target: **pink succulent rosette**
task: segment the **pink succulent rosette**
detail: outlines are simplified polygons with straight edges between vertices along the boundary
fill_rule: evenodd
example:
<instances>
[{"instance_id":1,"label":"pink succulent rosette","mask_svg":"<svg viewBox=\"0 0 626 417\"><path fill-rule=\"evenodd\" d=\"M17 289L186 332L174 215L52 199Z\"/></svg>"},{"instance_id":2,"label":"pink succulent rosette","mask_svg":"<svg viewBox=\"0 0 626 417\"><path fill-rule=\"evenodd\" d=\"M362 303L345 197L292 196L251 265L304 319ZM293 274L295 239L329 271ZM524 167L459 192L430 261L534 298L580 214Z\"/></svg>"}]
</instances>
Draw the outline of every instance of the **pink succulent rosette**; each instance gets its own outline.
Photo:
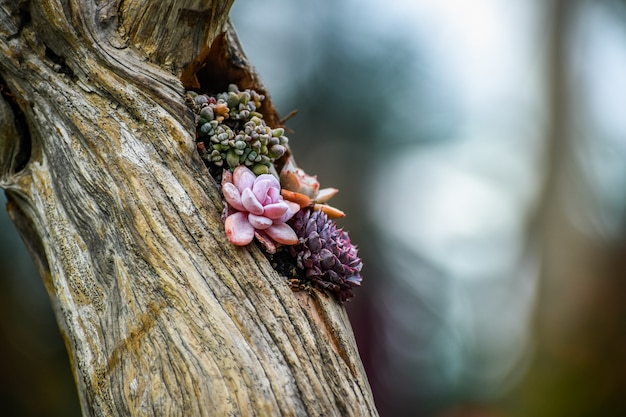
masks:
<instances>
[{"instance_id":1,"label":"pink succulent rosette","mask_svg":"<svg viewBox=\"0 0 626 417\"><path fill-rule=\"evenodd\" d=\"M265 247L269 253L275 253L277 244L292 245L298 242L298 238L295 232L286 222L294 216L300 209L299 205L283 199L280 192L281 188L277 178L269 174L263 174L257 177L251 170L242 165L237 167L232 174L224 169L222 181L222 191L228 206L226 212L225 228L228 240L233 244L239 246L244 246L248 244L256 237Z\"/></svg>"}]
</instances>

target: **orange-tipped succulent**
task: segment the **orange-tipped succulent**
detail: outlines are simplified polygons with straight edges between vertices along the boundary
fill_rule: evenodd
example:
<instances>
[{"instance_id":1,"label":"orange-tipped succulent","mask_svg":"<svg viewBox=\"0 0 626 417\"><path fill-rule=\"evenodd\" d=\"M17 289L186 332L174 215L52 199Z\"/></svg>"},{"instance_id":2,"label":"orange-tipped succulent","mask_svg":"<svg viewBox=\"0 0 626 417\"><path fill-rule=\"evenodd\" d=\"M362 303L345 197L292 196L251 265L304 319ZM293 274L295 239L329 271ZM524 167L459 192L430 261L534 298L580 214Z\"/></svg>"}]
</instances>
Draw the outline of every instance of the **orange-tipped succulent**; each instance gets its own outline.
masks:
<instances>
[{"instance_id":1,"label":"orange-tipped succulent","mask_svg":"<svg viewBox=\"0 0 626 417\"><path fill-rule=\"evenodd\" d=\"M282 169L280 175L280 182L282 187L281 194L284 199L291 201L300 205L301 208L309 208L323 212L330 218L338 218L345 217L345 213L336 208L326 204L339 190L335 188L327 188L321 189L317 177L306 174L303 170L297 167L290 157Z\"/></svg>"}]
</instances>

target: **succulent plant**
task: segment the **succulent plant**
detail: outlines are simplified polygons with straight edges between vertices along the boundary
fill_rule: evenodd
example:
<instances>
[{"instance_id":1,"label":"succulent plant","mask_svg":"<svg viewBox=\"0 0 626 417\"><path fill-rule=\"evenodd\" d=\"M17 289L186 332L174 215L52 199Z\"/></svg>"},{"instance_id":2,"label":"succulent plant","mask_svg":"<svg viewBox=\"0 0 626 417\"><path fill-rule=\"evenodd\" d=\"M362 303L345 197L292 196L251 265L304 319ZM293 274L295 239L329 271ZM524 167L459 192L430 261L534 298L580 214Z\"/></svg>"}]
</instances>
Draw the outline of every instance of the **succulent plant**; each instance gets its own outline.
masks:
<instances>
[{"instance_id":1,"label":"succulent plant","mask_svg":"<svg viewBox=\"0 0 626 417\"><path fill-rule=\"evenodd\" d=\"M331 218L345 217L345 213L336 208L326 204L339 190L335 188L327 188L321 189L317 177L306 174L302 169L296 167L292 157L290 155L280 172L280 181L283 188L281 192L284 198L291 201L299 204L302 209L308 207L314 210L320 210L327 214Z\"/></svg>"},{"instance_id":2,"label":"succulent plant","mask_svg":"<svg viewBox=\"0 0 626 417\"><path fill-rule=\"evenodd\" d=\"M244 165L248 167L257 175L268 173L272 163L285 154L288 138L284 136L284 129L280 128L273 129L266 125L262 115L257 111L265 97L252 90L239 91L237 85L231 84L227 92L221 93L215 96L210 96L193 92L187 92L186 101L196 115L196 129L198 148L203 159L214 166L226 168L232 172L237 166Z\"/></svg>"},{"instance_id":3,"label":"succulent plant","mask_svg":"<svg viewBox=\"0 0 626 417\"><path fill-rule=\"evenodd\" d=\"M353 296L352 288L362 285L360 273L363 264L358 256L357 246L352 245L348 234L342 229L338 229L335 222L329 219L323 211L305 209L297 213L290 223L299 238L299 242L289 248L291 254L295 259L297 268L301 270L304 277L320 288L327 289L334 293L339 301L346 301Z\"/></svg>"},{"instance_id":4,"label":"succulent plant","mask_svg":"<svg viewBox=\"0 0 626 417\"><path fill-rule=\"evenodd\" d=\"M256 237L265 247L269 253L275 253L277 244L291 245L298 242L298 238L293 229L285 222L301 209L297 204L283 200L280 194L280 184L274 175L264 174L257 176L247 167L240 165L231 173L225 170L222 177L222 191L227 204L228 202L225 223L225 228L228 240L233 244L239 246L244 246L248 244Z\"/></svg>"}]
</instances>

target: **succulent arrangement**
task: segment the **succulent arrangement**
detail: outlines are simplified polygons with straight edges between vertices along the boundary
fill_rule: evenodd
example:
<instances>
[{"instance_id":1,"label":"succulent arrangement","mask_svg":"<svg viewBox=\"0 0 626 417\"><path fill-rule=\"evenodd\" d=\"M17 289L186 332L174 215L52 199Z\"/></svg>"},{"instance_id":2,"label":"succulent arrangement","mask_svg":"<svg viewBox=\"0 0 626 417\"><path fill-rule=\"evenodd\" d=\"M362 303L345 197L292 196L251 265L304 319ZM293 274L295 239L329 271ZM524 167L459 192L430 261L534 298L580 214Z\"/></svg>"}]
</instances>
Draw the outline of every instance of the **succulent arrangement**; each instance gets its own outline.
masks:
<instances>
[{"instance_id":1,"label":"succulent arrangement","mask_svg":"<svg viewBox=\"0 0 626 417\"><path fill-rule=\"evenodd\" d=\"M356 247L351 242L347 232L337 227L333 219L345 216L343 212L327 204L328 200L339 191L333 188L321 189L316 177L307 174L296 166L288 151L288 139L284 135L284 129L267 126L259 109L265 97L251 89L240 91L236 85L230 85L227 91L213 96L189 91L184 99L195 115L196 127L196 142L199 153L211 171L220 180L224 199L224 220L226 236L233 245L246 246L256 239L270 256L279 253L289 255L280 257L292 263L299 277L291 278L331 292L341 303L353 297L353 288L361 285L361 261ZM279 159L281 168L277 173L276 164Z\"/></svg>"}]
</instances>

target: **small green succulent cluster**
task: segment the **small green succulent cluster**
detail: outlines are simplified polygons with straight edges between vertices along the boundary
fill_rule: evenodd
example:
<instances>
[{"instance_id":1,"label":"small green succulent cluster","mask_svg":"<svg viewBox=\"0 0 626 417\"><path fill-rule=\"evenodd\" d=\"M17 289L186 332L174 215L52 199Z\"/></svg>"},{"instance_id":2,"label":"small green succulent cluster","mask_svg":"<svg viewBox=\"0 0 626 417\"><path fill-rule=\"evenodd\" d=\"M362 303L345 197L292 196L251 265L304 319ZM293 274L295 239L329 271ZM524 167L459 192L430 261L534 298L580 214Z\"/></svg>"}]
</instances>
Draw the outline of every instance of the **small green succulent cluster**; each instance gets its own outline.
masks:
<instances>
[{"instance_id":1,"label":"small green succulent cluster","mask_svg":"<svg viewBox=\"0 0 626 417\"><path fill-rule=\"evenodd\" d=\"M227 168L232 172L238 165L244 165L248 167L257 175L268 173L271 165L274 161L284 155L288 138L284 136L284 128L273 129L266 125L262 114L256 111L260 106L264 96L253 90L240 91L236 85L231 84L226 92L214 96L210 96L193 92L187 92L186 101L196 115L196 130L198 149L202 158L217 167Z\"/></svg>"}]
</instances>

